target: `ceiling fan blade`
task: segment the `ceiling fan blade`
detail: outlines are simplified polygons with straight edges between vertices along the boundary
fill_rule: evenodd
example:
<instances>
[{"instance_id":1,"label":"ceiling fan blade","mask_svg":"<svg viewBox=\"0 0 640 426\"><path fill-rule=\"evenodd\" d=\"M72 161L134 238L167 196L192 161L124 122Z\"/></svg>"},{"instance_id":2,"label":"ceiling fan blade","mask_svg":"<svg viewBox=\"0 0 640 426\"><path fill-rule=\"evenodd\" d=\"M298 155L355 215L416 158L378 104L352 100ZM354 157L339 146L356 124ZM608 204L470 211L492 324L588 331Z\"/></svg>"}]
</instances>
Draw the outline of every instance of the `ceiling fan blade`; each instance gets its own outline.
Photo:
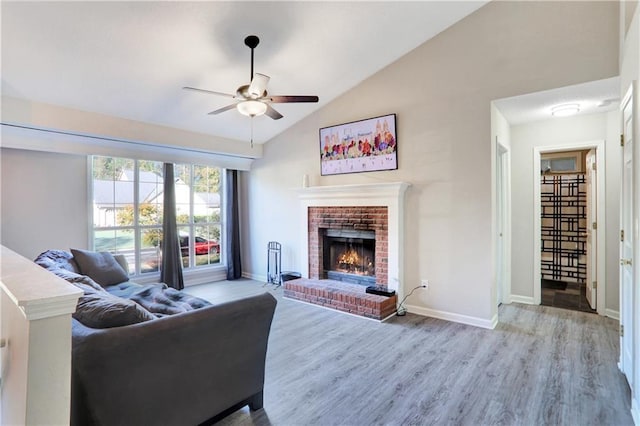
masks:
<instances>
[{"instance_id":1,"label":"ceiling fan blade","mask_svg":"<svg viewBox=\"0 0 640 426\"><path fill-rule=\"evenodd\" d=\"M270 105L266 104L267 105L267 109L264 114L275 120L277 120L283 118L283 115L277 111L272 107Z\"/></svg>"},{"instance_id":2,"label":"ceiling fan blade","mask_svg":"<svg viewBox=\"0 0 640 426\"><path fill-rule=\"evenodd\" d=\"M270 96L267 98L270 102L275 103L296 103L309 102L314 103L319 101L318 96L304 96L284 95L279 96Z\"/></svg>"},{"instance_id":3,"label":"ceiling fan blade","mask_svg":"<svg viewBox=\"0 0 640 426\"><path fill-rule=\"evenodd\" d=\"M183 87L183 89L188 90L190 90L204 93L211 94L228 97L235 98L235 95L219 92L202 89L191 87Z\"/></svg>"},{"instance_id":4,"label":"ceiling fan blade","mask_svg":"<svg viewBox=\"0 0 640 426\"><path fill-rule=\"evenodd\" d=\"M270 77L266 75L258 73L255 74L250 84L248 91L249 95L253 97L254 96L257 98L263 96L266 90L267 85L270 79Z\"/></svg>"},{"instance_id":5,"label":"ceiling fan blade","mask_svg":"<svg viewBox=\"0 0 640 426\"><path fill-rule=\"evenodd\" d=\"M208 115L216 115L229 110L234 109L235 109L237 104L231 104L213 111L208 113Z\"/></svg>"}]
</instances>

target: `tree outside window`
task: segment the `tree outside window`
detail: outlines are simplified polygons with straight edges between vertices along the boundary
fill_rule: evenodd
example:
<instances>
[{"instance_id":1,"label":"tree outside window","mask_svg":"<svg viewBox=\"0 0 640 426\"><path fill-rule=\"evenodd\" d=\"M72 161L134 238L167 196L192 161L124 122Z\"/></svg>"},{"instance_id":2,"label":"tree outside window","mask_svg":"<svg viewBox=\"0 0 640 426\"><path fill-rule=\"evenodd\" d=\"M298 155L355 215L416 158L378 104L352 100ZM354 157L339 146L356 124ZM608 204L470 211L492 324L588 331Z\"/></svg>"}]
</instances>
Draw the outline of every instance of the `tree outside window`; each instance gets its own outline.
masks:
<instances>
[{"instance_id":1,"label":"tree outside window","mask_svg":"<svg viewBox=\"0 0 640 426\"><path fill-rule=\"evenodd\" d=\"M94 244L96 250L124 254L132 267L131 273L158 272L161 258L163 193L162 162L95 156L92 159ZM188 164L177 164L175 168L176 212L184 268L196 268L221 264L221 203L220 190L221 168Z\"/></svg>"}]
</instances>

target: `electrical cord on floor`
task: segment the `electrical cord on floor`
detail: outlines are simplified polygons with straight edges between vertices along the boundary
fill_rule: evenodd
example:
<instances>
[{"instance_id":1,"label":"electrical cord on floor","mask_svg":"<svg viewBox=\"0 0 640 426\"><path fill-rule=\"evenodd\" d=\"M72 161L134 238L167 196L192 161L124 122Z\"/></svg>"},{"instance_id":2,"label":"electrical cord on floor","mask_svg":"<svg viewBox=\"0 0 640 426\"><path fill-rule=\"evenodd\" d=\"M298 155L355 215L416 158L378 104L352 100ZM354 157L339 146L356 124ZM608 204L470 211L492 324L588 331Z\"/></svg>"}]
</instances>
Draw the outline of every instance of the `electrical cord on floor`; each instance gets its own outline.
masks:
<instances>
[{"instance_id":1,"label":"electrical cord on floor","mask_svg":"<svg viewBox=\"0 0 640 426\"><path fill-rule=\"evenodd\" d=\"M416 290L420 288L426 288L428 287L424 285L420 285L412 289L410 293L404 297L398 306L396 313L397 316L402 316L406 315L407 310L403 306L403 305L407 298L411 296L414 292Z\"/></svg>"}]
</instances>

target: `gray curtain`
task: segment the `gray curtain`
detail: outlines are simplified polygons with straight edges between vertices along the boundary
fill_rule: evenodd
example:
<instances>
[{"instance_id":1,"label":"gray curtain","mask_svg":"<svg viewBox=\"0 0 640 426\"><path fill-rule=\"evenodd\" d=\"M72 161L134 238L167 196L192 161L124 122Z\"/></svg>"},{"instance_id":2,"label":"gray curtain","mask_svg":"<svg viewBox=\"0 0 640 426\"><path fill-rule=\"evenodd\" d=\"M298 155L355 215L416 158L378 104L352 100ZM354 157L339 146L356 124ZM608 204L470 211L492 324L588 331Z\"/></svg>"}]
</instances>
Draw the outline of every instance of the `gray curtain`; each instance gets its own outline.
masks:
<instances>
[{"instance_id":1,"label":"gray curtain","mask_svg":"<svg viewBox=\"0 0 640 426\"><path fill-rule=\"evenodd\" d=\"M160 272L160 281L176 289L180 290L184 288L182 269L182 264L181 251L176 222L176 200L174 170L174 165L170 163L164 163L164 182L163 227L162 261Z\"/></svg>"},{"instance_id":2,"label":"gray curtain","mask_svg":"<svg viewBox=\"0 0 640 426\"><path fill-rule=\"evenodd\" d=\"M226 183L225 188L226 198L225 209L226 225L225 229L226 235L226 242L225 253L228 265L227 276L227 280L233 280L241 278L242 271L240 253L240 242L238 200L238 171L226 169Z\"/></svg>"}]
</instances>

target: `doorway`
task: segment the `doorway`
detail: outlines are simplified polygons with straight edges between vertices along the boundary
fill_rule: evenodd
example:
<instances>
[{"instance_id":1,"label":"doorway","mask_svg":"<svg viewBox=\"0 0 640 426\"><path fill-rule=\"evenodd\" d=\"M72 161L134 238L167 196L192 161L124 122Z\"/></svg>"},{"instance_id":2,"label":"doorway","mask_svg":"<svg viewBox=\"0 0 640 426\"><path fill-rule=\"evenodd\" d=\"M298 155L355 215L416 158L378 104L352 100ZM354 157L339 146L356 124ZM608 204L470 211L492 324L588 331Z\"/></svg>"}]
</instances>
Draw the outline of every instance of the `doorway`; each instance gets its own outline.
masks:
<instances>
[{"instance_id":1,"label":"doorway","mask_svg":"<svg viewBox=\"0 0 640 426\"><path fill-rule=\"evenodd\" d=\"M595 168L595 150L583 150L547 153L541 153L540 175L541 213L541 301L542 305L586 312L595 313L596 297L593 284L595 272L595 238L592 231L595 222L593 213L596 201L594 180Z\"/></svg>"},{"instance_id":2,"label":"doorway","mask_svg":"<svg viewBox=\"0 0 640 426\"><path fill-rule=\"evenodd\" d=\"M604 187L604 140L589 143L547 147L535 147L534 152L535 173L534 204L534 233L540 237L534 240L534 295L534 303L562 308L602 314L604 310L604 285L597 285L604 282L604 244L597 245L597 241L604 241L604 191L598 189Z\"/></svg>"}]
</instances>

